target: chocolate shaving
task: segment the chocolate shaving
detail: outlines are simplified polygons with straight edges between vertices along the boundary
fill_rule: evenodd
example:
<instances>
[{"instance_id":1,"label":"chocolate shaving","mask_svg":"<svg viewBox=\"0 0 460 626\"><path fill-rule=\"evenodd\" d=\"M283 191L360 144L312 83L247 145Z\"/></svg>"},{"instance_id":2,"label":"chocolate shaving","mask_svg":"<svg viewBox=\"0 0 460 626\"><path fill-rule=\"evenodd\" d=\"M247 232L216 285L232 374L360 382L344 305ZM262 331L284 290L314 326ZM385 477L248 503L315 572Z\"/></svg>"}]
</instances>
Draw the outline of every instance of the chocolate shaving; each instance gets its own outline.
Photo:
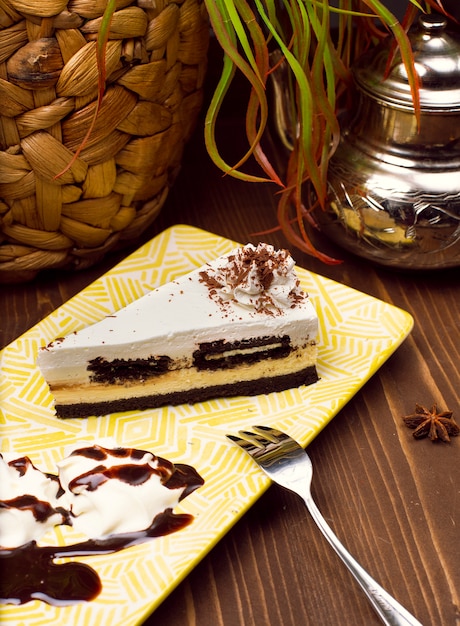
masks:
<instances>
[{"instance_id":1,"label":"chocolate shaving","mask_svg":"<svg viewBox=\"0 0 460 626\"><path fill-rule=\"evenodd\" d=\"M204 270L200 272L200 281L208 287L210 297L215 299L224 309L228 301L219 294L219 290L229 287L233 290L240 286L244 286L251 271L255 271L256 281L260 286L261 292L254 296L252 303L257 311L269 315L274 315L274 311L280 311L269 291L275 279L275 273L286 274L286 262L289 258L289 252L283 249L276 251L262 243L255 248L249 245L238 249L235 253L228 256L226 265L221 267L216 271L212 269L208 271ZM295 288L289 294L292 308L304 300L304 295L299 292L300 284L297 278Z\"/></svg>"}]
</instances>

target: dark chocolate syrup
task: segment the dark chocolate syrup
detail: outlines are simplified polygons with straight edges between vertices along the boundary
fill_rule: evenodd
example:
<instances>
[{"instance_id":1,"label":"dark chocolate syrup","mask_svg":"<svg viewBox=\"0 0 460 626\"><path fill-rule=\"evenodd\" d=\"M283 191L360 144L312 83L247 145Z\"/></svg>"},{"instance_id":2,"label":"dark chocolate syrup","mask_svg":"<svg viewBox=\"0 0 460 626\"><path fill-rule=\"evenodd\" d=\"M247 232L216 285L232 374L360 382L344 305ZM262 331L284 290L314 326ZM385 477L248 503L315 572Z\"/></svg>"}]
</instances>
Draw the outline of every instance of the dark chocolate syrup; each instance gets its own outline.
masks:
<instances>
[{"instance_id":1,"label":"dark chocolate syrup","mask_svg":"<svg viewBox=\"0 0 460 626\"><path fill-rule=\"evenodd\" d=\"M169 508L154 518L149 528L140 531L116 534L100 539L92 539L69 546L38 546L34 541L14 549L0 549L0 603L20 605L33 600L40 600L55 606L63 606L92 600L100 593L102 586L99 576L89 565L77 562L54 563L54 559L63 558L110 554L121 550L182 529L192 522L194 516L187 514L176 514ZM172 490L185 485L181 500L204 483L203 480L192 466L181 464L175 464L173 473L165 485Z\"/></svg>"}]
</instances>

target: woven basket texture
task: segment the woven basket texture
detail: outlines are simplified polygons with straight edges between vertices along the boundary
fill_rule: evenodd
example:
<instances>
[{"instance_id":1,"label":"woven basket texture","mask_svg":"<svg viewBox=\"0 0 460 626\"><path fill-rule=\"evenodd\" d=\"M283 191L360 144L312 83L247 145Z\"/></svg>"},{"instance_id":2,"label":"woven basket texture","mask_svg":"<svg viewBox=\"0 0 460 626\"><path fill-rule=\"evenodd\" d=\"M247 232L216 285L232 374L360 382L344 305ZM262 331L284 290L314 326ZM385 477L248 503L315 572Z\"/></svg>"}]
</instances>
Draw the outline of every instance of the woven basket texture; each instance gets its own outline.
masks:
<instances>
[{"instance_id":1,"label":"woven basket texture","mask_svg":"<svg viewBox=\"0 0 460 626\"><path fill-rule=\"evenodd\" d=\"M30 281L41 270L53 268L83 269L96 263L109 251L135 241L157 216L178 173L185 144L193 131L201 107L210 27L202 0L119 0L111 22L105 57L106 71L106 90L92 131L78 157L71 161L87 134L97 108L98 72L96 53L98 33L107 0L0 0L0 282Z\"/></svg>"}]
</instances>

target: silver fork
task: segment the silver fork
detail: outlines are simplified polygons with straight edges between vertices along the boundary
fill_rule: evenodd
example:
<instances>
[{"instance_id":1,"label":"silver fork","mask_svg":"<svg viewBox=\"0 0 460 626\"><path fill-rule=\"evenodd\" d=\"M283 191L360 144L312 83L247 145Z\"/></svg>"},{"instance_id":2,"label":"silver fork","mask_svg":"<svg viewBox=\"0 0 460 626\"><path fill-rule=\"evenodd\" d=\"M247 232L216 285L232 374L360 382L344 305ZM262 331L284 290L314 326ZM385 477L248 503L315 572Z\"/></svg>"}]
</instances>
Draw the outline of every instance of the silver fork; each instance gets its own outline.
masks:
<instances>
[{"instance_id":1,"label":"silver fork","mask_svg":"<svg viewBox=\"0 0 460 626\"><path fill-rule=\"evenodd\" d=\"M255 432L245 431L239 431L240 438L234 435L226 435L229 439L237 444L251 456L272 480L281 486L299 495L304 501L312 517L327 540L348 568L363 590L382 622L388 626L422 626L420 622L413 616L373 579L350 554L338 539L323 517L312 498L310 490L313 472L311 460L299 443L286 434L276 429L264 426L253 426Z\"/></svg>"}]
</instances>

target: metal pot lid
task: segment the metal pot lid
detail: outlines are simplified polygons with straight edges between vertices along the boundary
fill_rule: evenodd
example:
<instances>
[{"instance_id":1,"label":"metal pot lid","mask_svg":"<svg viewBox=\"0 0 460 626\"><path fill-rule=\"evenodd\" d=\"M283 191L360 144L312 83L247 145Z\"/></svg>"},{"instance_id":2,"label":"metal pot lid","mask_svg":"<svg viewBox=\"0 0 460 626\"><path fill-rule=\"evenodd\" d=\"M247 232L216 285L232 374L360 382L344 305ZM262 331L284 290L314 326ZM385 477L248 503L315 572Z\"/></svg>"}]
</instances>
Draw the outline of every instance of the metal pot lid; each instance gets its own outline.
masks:
<instances>
[{"instance_id":1,"label":"metal pot lid","mask_svg":"<svg viewBox=\"0 0 460 626\"><path fill-rule=\"evenodd\" d=\"M436 112L460 112L460 33L450 28L447 19L435 13L421 16L417 24L408 33L414 55L415 67L420 80L420 102L422 110ZM388 37L384 42L358 60L353 69L355 80L359 88L370 96L393 107L413 110L413 103L406 70L397 51L390 71L386 77L388 60L393 40Z\"/></svg>"}]
</instances>

